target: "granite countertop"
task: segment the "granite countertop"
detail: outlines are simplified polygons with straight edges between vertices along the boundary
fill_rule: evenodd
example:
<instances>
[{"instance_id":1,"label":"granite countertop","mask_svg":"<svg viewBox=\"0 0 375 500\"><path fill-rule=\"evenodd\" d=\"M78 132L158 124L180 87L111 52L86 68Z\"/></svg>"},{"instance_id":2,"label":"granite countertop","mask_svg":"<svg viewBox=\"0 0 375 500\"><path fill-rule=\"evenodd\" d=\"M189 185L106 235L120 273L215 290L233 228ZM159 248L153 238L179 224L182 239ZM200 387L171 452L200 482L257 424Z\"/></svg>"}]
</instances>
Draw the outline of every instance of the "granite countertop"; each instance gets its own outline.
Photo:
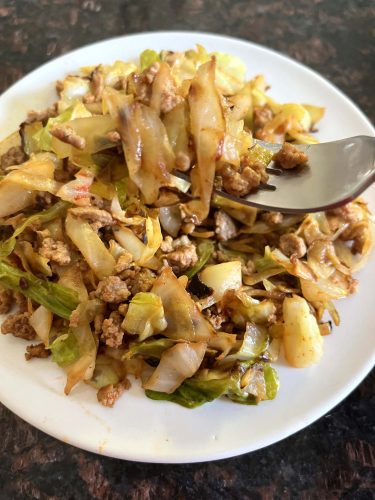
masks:
<instances>
[{"instance_id":1,"label":"granite countertop","mask_svg":"<svg viewBox=\"0 0 375 500\"><path fill-rule=\"evenodd\" d=\"M214 498L269 499L273 498L332 499L341 498L372 499L375 490L374 471L375 462L374 435L375 398L373 371L347 399L318 421L299 433L265 449L238 457L210 463L172 466L134 463L98 456L62 443L35 429L0 405L0 499L92 499ZM48 60L76 47L113 36L151 30L184 29L207 31L236 36L262 44L283 52L315 69L337 85L358 104L373 122L375 117L374 82L374 28L375 4L369 0L294 0L286 2L274 0L251 1L241 0L136 0L39 0L0 1L0 93L26 73Z\"/></svg>"}]
</instances>

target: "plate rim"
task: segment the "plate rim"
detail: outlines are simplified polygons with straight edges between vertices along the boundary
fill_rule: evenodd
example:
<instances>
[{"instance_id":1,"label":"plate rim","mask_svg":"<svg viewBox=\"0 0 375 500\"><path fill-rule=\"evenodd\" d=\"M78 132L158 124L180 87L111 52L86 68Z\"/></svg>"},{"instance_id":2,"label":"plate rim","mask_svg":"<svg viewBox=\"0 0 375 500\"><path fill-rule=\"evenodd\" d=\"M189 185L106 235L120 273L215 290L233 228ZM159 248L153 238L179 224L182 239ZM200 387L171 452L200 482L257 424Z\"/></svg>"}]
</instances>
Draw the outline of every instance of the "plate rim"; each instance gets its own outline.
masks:
<instances>
[{"instance_id":1,"label":"plate rim","mask_svg":"<svg viewBox=\"0 0 375 500\"><path fill-rule=\"evenodd\" d=\"M60 441L100 455L143 463L172 463L176 464L204 462L229 458L260 449L276 443L304 429L322 417L341 402L361 383L371 370L375 362L375 350L366 362L351 381L339 389L335 390L334 397L328 397L325 402L310 410L307 418L298 423L293 422L284 428L284 432L276 431L270 432L268 439L264 439L255 445L245 445L223 452L201 453L187 459L163 456L159 457L155 455L151 458L149 453L115 453L108 448L101 450L95 444L91 445L83 440L75 439L71 442L64 439L61 432L54 431L42 422L34 418L25 419L25 412L22 412L22 404L12 403L12 398L8 398L5 391L0 390L0 401L11 411L30 425ZM222 42L226 40L241 44L244 48L249 46L259 51L263 51L292 65L303 70L322 84L329 87L343 98L350 107L366 124L375 137L375 129L367 115L359 108L352 99L333 83L315 70L283 53L260 44L237 37L211 32L184 30L162 30L158 31L147 31L128 34L107 38L76 48L47 61L23 76L15 82L0 95L0 101L7 99L8 95L17 90L17 86L40 71L54 65L58 60L70 57L81 51L103 44L144 37L163 36L201 36L218 39Z\"/></svg>"}]
</instances>

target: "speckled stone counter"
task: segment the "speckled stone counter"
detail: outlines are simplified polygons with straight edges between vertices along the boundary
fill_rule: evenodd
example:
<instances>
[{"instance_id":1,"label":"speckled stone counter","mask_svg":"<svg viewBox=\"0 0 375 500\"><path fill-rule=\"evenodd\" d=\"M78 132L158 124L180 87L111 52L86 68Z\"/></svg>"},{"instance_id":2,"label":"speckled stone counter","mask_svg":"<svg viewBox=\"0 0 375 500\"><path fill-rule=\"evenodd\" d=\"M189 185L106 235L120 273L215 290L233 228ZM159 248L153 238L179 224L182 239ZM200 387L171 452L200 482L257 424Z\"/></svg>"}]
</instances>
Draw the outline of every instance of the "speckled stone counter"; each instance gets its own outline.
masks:
<instances>
[{"instance_id":1,"label":"speckled stone counter","mask_svg":"<svg viewBox=\"0 0 375 500\"><path fill-rule=\"evenodd\" d=\"M59 442L32 427L0 405L0 499L117 499L192 498L291 499L335 499L340 498L373 499L375 492L374 468L375 464L374 432L375 399L373 373L342 403L310 427L281 442L262 450L235 458L210 463L175 466L133 463L98 456ZM4 1L0 2L0 93L26 73L48 60L76 47L113 36L149 30L186 29L213 32L236 36L265 45L287 54L317 70L347 93L374 122L375 102L374 96L375 62L374 28L375 4L369 0L296 0L285 2L273 0L250 1L236 0L121 0L64 0L42 1L30 0Z\"/></svg>"}]
</instances>

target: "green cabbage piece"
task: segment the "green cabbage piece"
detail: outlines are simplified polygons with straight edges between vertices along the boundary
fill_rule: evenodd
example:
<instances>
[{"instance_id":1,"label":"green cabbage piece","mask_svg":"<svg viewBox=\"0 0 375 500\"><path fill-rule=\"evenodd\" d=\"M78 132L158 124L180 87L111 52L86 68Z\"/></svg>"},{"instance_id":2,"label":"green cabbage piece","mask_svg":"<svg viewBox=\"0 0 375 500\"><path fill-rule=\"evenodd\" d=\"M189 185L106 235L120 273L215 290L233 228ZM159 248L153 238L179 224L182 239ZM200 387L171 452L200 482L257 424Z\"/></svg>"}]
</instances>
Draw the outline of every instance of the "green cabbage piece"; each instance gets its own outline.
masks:
<instances>
[{"instance_id":1,"label":"green cabbage piece","mask_svg":"<svg viewBox=\"0 0 375 500\"><path fill-rule=\"evenodd\" d=\"M265 249L264 256L262 257L255 258L254 261L256 272L251 275L244 278L244 283L252 286L269 278L285 272L285 268L276 263L273 257L269 246L266 246Z\"/></svg>"},{"instance_id":2,"label":"green cabbage piece","mask_svg":"<svg viewBox=\"0 0 375 500\"><path fill-rule=\"evenodd\" d=\"M51 128L56 124L59 124L73 120L77 118L81 118L91 116L91 112L90 114L81 102L71 106L55 117L49 118L46 125L35 133L32 138L38 150L45 151L52 151L52 136L50 133Z\"/></svg>"},{"instance_id":3,"label":"green cabbage piece","mask_svg":"<svg viewBox=\"0 0 375 500\"><path fill-rule=\"evenodd\" d=\"M115 187L117 195L121 209L125 210L125 204L127 197L127 184L126 179L122 179L115 182Z\"/></svg>"},{"instance_id":4,"label":"green cabbage piece","mask_svg":"<svg viewBox=\"0 0 375 500\"><path fill-rule=\"evenodd\" d=\"M225 357L219 364L220 367L224 367L229 365L236 361L241 361L254 360L260 356L261 354L265 352L269 345L269 335L266 327L249 322L246 326L246 329L243 340L238 341L239 347L237 351Z\"/></svg>"},{"instance_id":5,"label":"green cabbage piece","mask_svg":"<svg viewBox=\"0 0 375 500\"><path fill-rule=\"evenodd\" d=\"M40 151L34 139L35 134L43 128L42 122L36 120L36 122L28 124L25 123L20 126L20 133L22 137L22 142L25 153L29 156L32 154L39 153Z\"/></svg>"},{"instance_id":6,"label":"green cabbage piece","mask_svg":"<svg viewBox=\"0 0 375 500\"><path fill-rule=\"evenodd\" d=\"M150 292L139 292L134 296L129 305L129 307L122 325L127 332L134 335L139 335L139 340L141 341L164 330L167 326L162 302L159 296Z\"/></svg>"},{"instance_id":7,"label":"green cabbage piece","mask_svg":"<svg viewBox=\"0 0 375 500\"><path fill-rule=\"evenodd\" d=\"M68 395L75 385L84 380L90 380L94 373L97 350L97 340L91 329L90 324L94 319L96 315L104 313L104 304L99 298L80 302L74 312L75 318L75 326L71 326L70 330L75 339L78 349L78 356L74 361L67 364L64 367L67 377L66 385L64 391ZM74 346L74 352L76 351Z\"/></svg>"},{"instance_id":8,"label":"green cabbage piece","mask_svg":"<svg viewBox=\"0 0 375 500\"><path fill-rule=\"evenodd\" d=\"M147 396L151 399L169 401L191 409L212 401L227 393L228 387L228 379L214 379L205 381L191 378L191 379L186 380L171 394L164 393L156 391L148 390L145 391Z\"/></svg>"},{"instance_id":9,"label":"green cabbage piece","mask_svg":"<svg viewBox=\"0 0 375 500\"><path fill-rule=\"evenodd\" d=\"M184 274L190 278L191 278L201 270L210 258L214 250L214 243L208 240L199 244L197 248L198 257L199 257L197 263L186 272Z\"/></svg>"},{"instance_id":10,"label":"green cabbage piece","mask_svg":"<svg viewBox=\"0 0 375 500\"><path fill-rule=\"evenodd\" d=\"M94 372L92 378L87 382L96 389L99 389L108 385L112 384L116 384L120 381L121 377L121 369L119 369L119 364L121 367L121 362L112 358L108 356L99 354L96 359Z\"/></svg>"},{"instance_id":11,"label":"green cabbage piece","mask_svg":"<svg viewBox=\"0 0 375 500\"><path fill-rule=\"evenodd\" d=\"M264 366L264 376L266 385L266 389L267 399L269 400L273 400L276 396L280 386L279 379L277 373L277 371L267 363L265 363Z\"/></svg>"},{"instance_id":12,"label":"green cabbage piece","mask_svg":"<svg viewBox=\"0 0 375 500\"><path fill-rule=\"evenodd\" d=\"M164 338L159 339L150 339L142 342L132 343L127 351L123 354L123 359L130 359L138 354L145 358L149 357L153 358L160 359L163 352L171 347L175 344L175 341L170 339Z\"/></svg>"},{"instance_id":13,"label":"green cabbage piece","mask_svg":"<svg viewBox=\"0 0 375 500\"><path fill-rule=\"evenodd\" d=\"M246 71L246 66L241 59L235 56L217 52L213 54L216 58L216 69L215 82L217 86L224 95L231 95L236 93L244 86Z\"/></svg>"},{"instance_id":14,"label":"green cabbage piece","mask_svg":"<svg viewBox=\"0 0 375 500\"><path fill-rule=\"evenodd\" d=\"M152 64L155 62L160 62L160 55L155 51L151 49L145 49L140 55L140 70L142 71L147 68Z\"/></svg>"},{"instance_id":15,"label":"green cabbage piece","mask_svg":"<svg viewBox=\"0 0 375 500\"><path fill-rule=\"evenodd\" d=\"M264 148L258 144L255 144L249 151L247 155L248 159L255 162L256 161L260 162L267 166L271 161L274 153L270 150L266 148Z\"/></svg>"},{"instance_id":16,"label":"green cabbage piece","mask_svg":"<svg viewBox=\"0 0 375 500\"><path fill-rule=\"evenodd\" d=\"M78 360L80 356L79 345L75 336L72 331L69 330L68 333L65 333L57 337L49 347L52 353L52 360L56 363L61 367L67 366L73 363Z\"/></svg>"},{"instance_id":17,"label":"green cabbage piece","mask_svg":"<svg viewBox=\"0 0 375 500\"><path fill-rule=\"evenodd\" d=\"M44 306L57 315L65 319L69 319L72 312L77 306L79 302L76 291L64 286L37 278L32 273L23 271L5 262L0 261L0 284L9 289L20 292L25 296L31 299L37 303Z\"/></svg>"},{"instance_id":18,"label":"green cabbage piece","mask_svg":"<svg viewBox=\"0 0 375 500\"><path fill-rule=\"evenodd\" d=\"M215 79L216 85L221 93L225 95L231 95L237 93L243 86L245 82L246 68L245 64L238 57L219 52L208 53L203 46L197 44L196 50L188 50L184 52L174 54L174 64L172 65L171 72L179 84L184 80L193 78L199 66L207 62L214 56L216 60L216 68ZM168 56L168 52L161 52L161 58L164 59Z\"/></svg>"},{"instance_id":19,"label":"green cabbage piece","mask_svg":"<svg viewBox=\"0 0 375 500\"><path fill-rule=\"evenodd\" d=\"M275 270L275 274L277 274L283 271L284 269L276 263L272 257L271 252L271 250L269 246L265 246L264 256L254 260L255 268L258 273L261 273L265 271Z\"/></svg>"},{"instance_id":20,"label":"green cabbage piece","mask_svg":"<svg viewBox=\"0 0 375 500\"><path fill-rule=\"evenodd\" d=\"M259 400L270 400L275 398L279 388L279 382L276 370L273 369L268 363L262 362L247 361L238 364L234 375L232 381L227 397L233 401L242 404L251 405L258 404ZM243 387L243 378L249 368L255 369L255 371L258 375L255 380L251 379L249 383ZM264 394L259 395L264 389Z\"/></svg>"},{"instance_id":21,"label":"green cabbage piece","mask_svg":"<svg viewBox=\"0 0 375 500\"><path fill-rule=\"evenodd\" d=\"M237 290L235 293L225 297L225 306L228 311L230 311L232 321L238 326L245 327L250 321L249 327L251 331L251 323L255 323L257 326L254 325L253 329L260 328L260 325L264 325L268 323L270 316L276 312L276 308L274 304L271 300L267 299L260 301L254 298L245 291L243 290Z\"/></svg>"},{"instance_id":22,"label":"green cabbage piece","mask_svg":"<svg viewBox=\"0 0 375 500\"><path fill-rule=\"evenodd\" d=\"M55 219L64 215L67 209L71 204L65 201L60 201L51 207L38 213L34 214L27 218L25 220L14 232L12 236L5 241L0 243L0 258L4 258L10 255L11 252L13 251L16 244L16 238L29 226L34 223L47 223Z\"/></svg>"},{"instance_id":23,"label":"green cabbage piece","mask_svg":"<svg viewBox=\"0 0 375 500\"><path fill-rule=\"evenodd\" d=\"M231 371L226 373L214 372L213 370L209 370L184 381L172 394L169 394L156 391L146 390L146 395L151 399L169 401L178 404L187 408L195 408L225 395L234 402L249 405L253 405L259 403L259 398L254 394L256 387L252 385L241 387L242 378L249 368L256 367L260 370L260 374L259 383L264 384L265 392L261 400L267 400L274 399L277 393L279 387L279 383L276 371L268 363L262 362L248 361L237 363Z\"/></svg>"}]
</instances>

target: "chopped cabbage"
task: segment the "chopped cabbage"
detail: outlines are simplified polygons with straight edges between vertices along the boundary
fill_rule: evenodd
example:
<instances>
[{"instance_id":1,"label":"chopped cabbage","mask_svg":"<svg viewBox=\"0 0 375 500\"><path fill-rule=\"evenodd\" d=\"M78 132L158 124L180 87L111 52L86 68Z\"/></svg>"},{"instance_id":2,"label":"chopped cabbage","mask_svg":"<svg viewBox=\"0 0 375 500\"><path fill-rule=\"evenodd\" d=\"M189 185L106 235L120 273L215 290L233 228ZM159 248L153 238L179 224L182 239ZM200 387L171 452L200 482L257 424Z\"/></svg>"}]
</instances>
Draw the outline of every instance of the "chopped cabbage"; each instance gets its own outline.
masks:
<instances>
[{"instance_id":1,"label":"chopped cabbage","mask_svg":"<svg viewBox=\"0 0 375 500\"><path fill-rule=\"evenodd\" d=\"M179 339L196 342L207 341L212 334L212 328L200 312L197 306L184 287L172 272L171 268L167 267L161 273L154 283L153 287L151 291L161 298L167 323L167 328L163 331L163 335L168 338L179 340Z\"/></svg>"},{"instance_id":2,"label":"chopped cabbage","mask_svg":"<svg viewBox=\"0 0 375 500\"><path fill-rule=\"evenodd\" d=\"M39 304L44 306L57 315L65 319L69 319L72 312L78 304L78 299L76 291L50 281L40 279L36 277L31 273L22 271L17 268L10 265L3 261L0 261L0 284L7 288L17 291Z\"/></svg>"},{"instance_id":3,"label":"chopped cabbage","mask_svg":"<svg viewBox=\"0 0 375 500\"><path fill-rule=\"evenodd\" d=\"M62 367L68 366L78 360L80 356L78 342L76 338L72 332L68 331L69 332L58 336L52 343L49 347L52 353L52 358L55 363Z\"/></svg>"},{"instance_id":4,"label":"chopped cabbage","mask_svg":"<svg viewBox=\"0 0 375 500\"><path fill-rule=\"evenodd\" d=\"M33 327L41 341L48 347L49 345L49 337L52 325L53 319L53 313L48 309L41 304L32 314L29 319L29 324Z\"/></svg>"},{"instance_id":5,"label":"chopped cabbage","mask_svg":"<svg viewBox=\"0 0 375 500\"><path fill-rule=\"evenodd\" d=\"M68 213L65 224L66 233L80 251L85 258L87 262L98 278L102 279L112 274L116 262L103 242L89 223L75 217Z\"/></svg>"},{"instance_id":6,"label":"chopped cabbage","mask_svg":"<svg viewBox=\"0 0 375 500\"><path fill-rule=\"evenodd\" d=\"M207 346L204 342L192 343L183 342L177 344L163 352L159 364L149 379L143 385L145 389L166 393L170 394L176 390L186 378L193 376L199 368L204 356Z\"/></svg>"},{"instance_id":7,"label":"chopped cabbage","mask_svg":"<svg viewBox=\"0 0 375 500\"><path fill-rule=\"evenodd\" d=\"M161 332L166 329L167 325L162 302L159 296L149 292L138 292L132 299L122 325L125 331L133 335L138 335L140 342L151 336Z\"/></svg>"},{"instance_id":8,"label":"chopped cabbage","mask_svg":"<svg viewBox=\"0 0 375 500\"><path fill-rule=\"evenodd\" d=\"M202 269L209 260L214 250L214 245L210 240L202 242L198 245L197 250L198 256L199 258L196 264L185 273L188 278L191 278Z\"/></svg>"},{"instance_id":9,"label":"chopped cabbage","mask_svg":"<svg viewBox=\"0 0 375 500\"><path fill-rule=\"evenodd\" d=\"M225 395L230 399L242 404L256 404L261 400L272 399L276 396L279 386L278 378L275 370L266 363L255 363L251 361L239 363L232 368L229 372L217 372L211 374L209 370L186 380L171 394L164 392L152 390L146 390L146 394L149 398L157 400L167 400L181 405L188 408L195 408Z\"/></svg>"},{"instance_id":10,"label":"chopped cabbage","mask_svg":"<svg viewBox=\"0 0 375 500\"><path fill-rule=\"evenodd\" d=\"M234 261L208 266L200 273L200 279L204 284L213 289L214 296L217 301L221 300L226 292L229 290L238 290L242 285L241 262L236 260Z\"/></svg>"}]
</instances>

